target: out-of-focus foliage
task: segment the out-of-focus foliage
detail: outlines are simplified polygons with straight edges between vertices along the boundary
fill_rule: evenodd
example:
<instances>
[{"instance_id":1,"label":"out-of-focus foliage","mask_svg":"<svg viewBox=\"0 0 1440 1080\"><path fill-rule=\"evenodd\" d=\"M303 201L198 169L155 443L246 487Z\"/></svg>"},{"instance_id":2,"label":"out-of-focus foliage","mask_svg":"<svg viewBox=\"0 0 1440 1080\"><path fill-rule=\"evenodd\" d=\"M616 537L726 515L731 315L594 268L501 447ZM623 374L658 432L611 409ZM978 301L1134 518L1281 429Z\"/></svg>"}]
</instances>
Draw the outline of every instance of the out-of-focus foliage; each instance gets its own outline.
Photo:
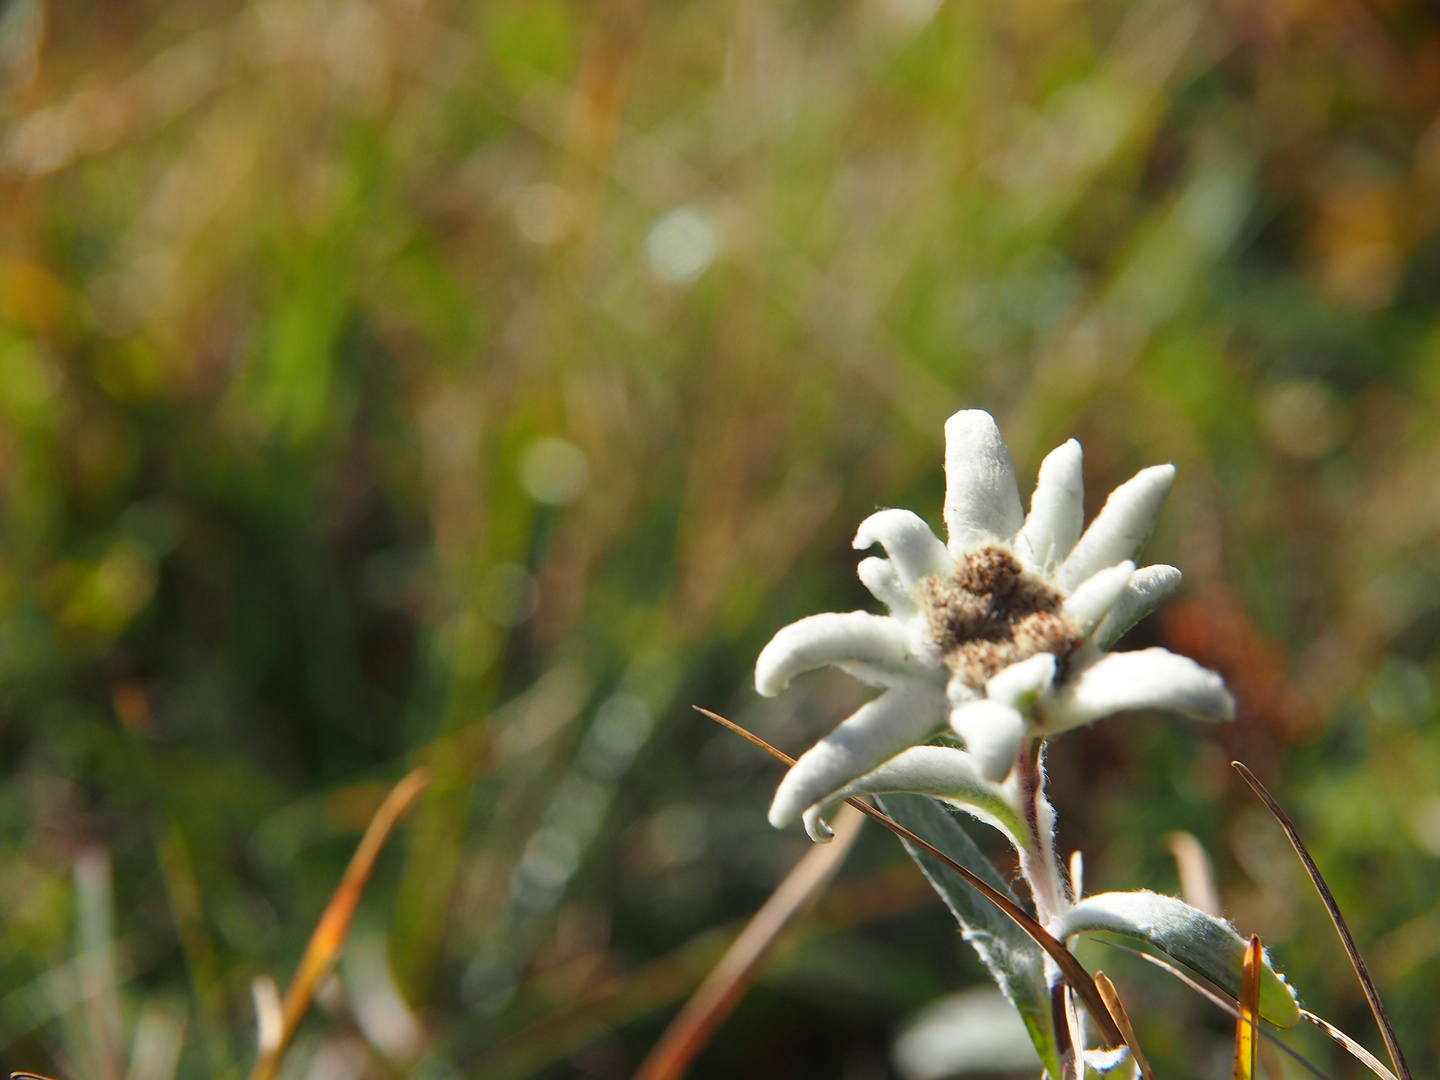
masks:
<instances>
[{"instance_id":1,"label":"out-of-focus foliage","mask_svg":"<svg viewBox=\"0 0 1440 1080\"><path fill-rule=\"evenodd\" d=\"M1416 0L843 0L837 3L326 0L211 2L8 0L0 14L0 928L0 1034L6 1065L96 1079L240 1076L254 1057L251 977L289 974L371 811L406 767L430 764L436 782L372 882L346 959L288 1059L286 1078L627 1076L677 1004L804 847L763 823L775 768L688 710L698 700L796 748L858 703L847 680L812 675L778 704L748 689L752 659L773 629L814 610L863 606L850 530L877 503L939 515L941 423L961 405L996 411L1023 476L1064 436L1082 438L1092 493L1157 460L1175 460L1181 475L1148 555L1186 570L1185 595L1136 633L1222 670L1242 702L1239 722L1221 732L1140 716L1060 739L1050 754L1064 847L1086 851L1089 889L1177 888L1163 836L1178 827L1198 834L1214 856L1228 913L1264 938L1311 1006L1374 1043L1359 992L1281 835L1226 767L1243 756L1296 813L1369 955L1418 1074L1440 1069L1440 729L1432 685L1440 668L1440 22ZM867 835L841 878L698 1064L696 1075L881 1077L897 1019L980 974L929 891L888 838ZM1160 1074L1226 1074L1229 1024L1161 976L1100 947Z\"/></svg>"}]
</instances>

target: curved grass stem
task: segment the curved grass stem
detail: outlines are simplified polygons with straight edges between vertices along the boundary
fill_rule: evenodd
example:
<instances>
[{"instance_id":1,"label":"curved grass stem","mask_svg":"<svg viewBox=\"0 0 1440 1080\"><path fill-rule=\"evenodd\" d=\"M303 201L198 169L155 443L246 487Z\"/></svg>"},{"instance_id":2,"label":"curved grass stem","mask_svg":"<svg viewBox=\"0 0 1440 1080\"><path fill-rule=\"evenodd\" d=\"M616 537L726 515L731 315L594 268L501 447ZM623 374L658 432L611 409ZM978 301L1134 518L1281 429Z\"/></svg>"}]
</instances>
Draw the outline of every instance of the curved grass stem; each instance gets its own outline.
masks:
<instances>
[{"instance_id":1,"label":"curved grass stem","mask_svg":"<svg viewBox=\"0 0 1440 1080\"><path fill-rule=\"evenodd\" d=\"M429 782L429 770L418 768L407 775L390 792L373 817L340 883L316 926L294 977L283 998L278 1036L268 1033L249 1080L273 1080L286 1050L318 987L340 954L363 890L373 870L381 849L401 817L413 804Z\"/></svg>"},{"instance_id":2,"label":"curved grass stem","mask_svg":"<svg viewBox=\"0 0 1440 1080\"><path fill-rule=\"evenodd\" d=\"M1265 787L1242 762L1232 761L1232 766L1265 804L1286 834L1323 902L1347 953L1378 1025L1396 1073L1401 1080L1412 1080L1411 1074L1376 988L1336 901L1316 864L1306 848L1294 825Z\"/></svg>"}]
</instances>

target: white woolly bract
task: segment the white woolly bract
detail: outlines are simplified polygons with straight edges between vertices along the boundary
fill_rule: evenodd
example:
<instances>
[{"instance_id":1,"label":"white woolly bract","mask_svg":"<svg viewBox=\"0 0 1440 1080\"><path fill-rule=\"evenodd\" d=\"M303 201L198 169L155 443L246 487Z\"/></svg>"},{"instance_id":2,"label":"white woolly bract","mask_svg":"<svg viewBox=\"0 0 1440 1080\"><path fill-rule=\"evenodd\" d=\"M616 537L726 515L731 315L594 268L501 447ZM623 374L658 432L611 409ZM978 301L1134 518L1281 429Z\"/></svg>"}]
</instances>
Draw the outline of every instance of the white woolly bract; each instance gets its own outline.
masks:
<instances>
[{"instance_id":1,"label":"white woolly bract","mask_svg":"<svg viewBox=\"0 0 1440 1080\"><path fill-rule=\"evenodd\" d=\"M942 724L947 703L940 687L917 682L909 682L891 689L864 706L803 754L786 774L776 792L768 815L771 824L778 828L799 821L805 811L854 778L868 772L934 733Z\"/></svg>"},{"instance_id":2,"label":"white woolly bract","mask_svg":"<svg viewBox=\"0 0 1440 1080\"><path fill-rule=\"evenodd\" d=\"M874 597L886 605L892 615L903 617L915 614L919 609L907 583L890 560L871 556L861 561L857 567L857 576Z\"/></svg>"},{"instance_id":3,"label":"white woolly bract","mask_svg":"<svg viewBox=\"0 0 1440 1080\"><path fill-rule=\"evenodd\" d=\"M822 666L842 666L863 680L878 685L891 685L919 672L915 659L914 642L904 626L892 618L856 611L847 613L825 613L804 618L780 630L760 654L756 664L756 688L763 696L774 696L783 691L796 674Z\"/></svg>"},{"instance_id":4,"label":"white woolly bract","mask_svg":"<svg viewBox=\"0 0 1440 1080\"><path fill-rule=\"evenodd\" d=\"M1082 536L1055 574L1055 583L1067 593L1099 570L1133 557L1152 531L1160 507L1174 480L1175 467L1167 464L1146 468L1113 491L1101 511Z\"/></svg>"},{"instance_id":5,"label":"white woolly bract","mask_svg":"<svg viewBox=\"0 0 1440 1080\"><path fill-rule=\"evenodd\" d=\"M952 415L945 425L946 449L945 464L946 486L944 517L948 532L950 553L957 558L976 544L989 540L1010 540L1022 526L1023 516L1012 458L992 416L980 410L965 410Z\"/></svg>"},{"instance_id":6,"label":"white woolly bract","mask_svg":"<svg viewBox=\"0 0 1440 1080\"><path fill-rule=\"evenodd\" d=\"M1036 696L1050 688L1057 672L1058 660L1053 654L1041 653L1010 666L993 677L986 684L986 698L1017 709L1029 710Z\"/></svg>"},{"instance_id":7,"label":"white woolly bract","mask_svg":"<svg viewBox=\"0 0 1440 1080\"><path fill-rule=\"evenodd\" d=\"M887 509L876 512L861 523L853 541L853 548L863 550L879 543L884 549L907 587L913 587L922 577L947 575L954 569L954 562L946 548L918 515L904 509Z\"/></svg>"},{"instance_id":8,"label":"white woolly bract","mask_svg":"<svg viewBox=\"0 0 1440 1080\"><path fill-rule=\"evenodd\" d=\"M1076 623L1084 632L1089 633L1101 620L1107 616L1124 594L1135 571L1135 564L1128 560L1093 574L1066 598L1063 608L1064 615Z\"/></svg>"},{"instance_id":9,"label":"white woolly bract","mask_svg":"<svg viewBox=\"0 0 1440 1080\"><path fill-rule=\"evenodd\" d=\"M807 823L814 837L818 822L824 835L823 821L843 799L862 795L900 792L923 794L942 799L1002 832L1013 843L1019 843L1024 827L1012 806L1011 794L1004 785L986 778L978 763L970 753L951 747L924 745L907 749L861 777L830 793L816 806L807 811Z\"/></svg>"},{"instance_id":10,"label":"white woolly bract","mask_svg":"<svg viewBox=\"0 0 1440 1080\"><path fill-rule=\"evenodd\" d=\"M1073 438L1051 452L1041 464L1029 514L1015 540L1015 550L1020 557L1043 571L1050 571L1069 555L1080 535L1083 523L1083 457L1080 444Z\"/></svg>"},{"instance_id":11,"label":"white woolly bract","mask_svg":"<svg viewBox=\"0 0 1440 1080\"><path fill-rule=\"evenodd\" d=\"M1176 567L1156 563L1136 570L1119 600L1097 627L1092 636L1093 645L1102 650L1107 650L1117 642L1123 634L1152 612L1179 587L1183 576Z\"/></svg>"},{"instance_id":12,"label":"white woolly bract","mask_svg":"<svg viewBox=\"0 0 1440 1080\"><path fill-rule=\"evenodd\" d=\"M1027 726L1024 716L1014 708L993 700L983 699L951 710L950 726L964 741L968 752L987 781L1000 782L1009 774L1024 741Z\"/></svg>"},{"instance_id":13,"label":"white woolly bract","mask_svg":"<svg viewBox=\"0 0 1440 1080\"><path fill-rule=\"evenodd\" d=\"M1123 710L1164 709L1199 719L1220 721L1234 719L1234 701L1220 676L1189 659L1159 647L1136 651L1104 655L1063 682L1041 709L1045 732L1054 733L1085 724Z\"/></svg>"}]
</instances>

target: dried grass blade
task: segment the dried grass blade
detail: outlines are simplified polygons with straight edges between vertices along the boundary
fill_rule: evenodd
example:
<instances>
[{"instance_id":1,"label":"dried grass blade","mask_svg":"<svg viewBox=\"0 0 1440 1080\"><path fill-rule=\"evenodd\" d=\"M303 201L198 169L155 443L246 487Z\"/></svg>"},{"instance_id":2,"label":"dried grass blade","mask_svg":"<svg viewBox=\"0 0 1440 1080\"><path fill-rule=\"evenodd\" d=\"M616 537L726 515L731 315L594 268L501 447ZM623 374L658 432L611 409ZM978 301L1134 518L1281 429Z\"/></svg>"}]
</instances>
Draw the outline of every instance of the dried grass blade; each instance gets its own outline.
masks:
<instances>
[{"instance_id":1,"label":"dried grass blade","mask_svg":"<svg viewBox=\"0 0 1440 1080\"><path fill-rule=\"evenodd\" d=\"M1071 1032L1072 995L1067 983L1062 978L1050 987L1051 1018L1056 1037L1056 1050L1062 1060L1071 1054L1074 1042Z\"/></svg>"},{"instance_id":2,"label":"dried grass blade","mask_svg":"<svg viewBox=\"0 0 1440 1080\"><path fill-rule=\"evenodd\" d=\"M339 955L364 888L373 870L381 849L401 817L413 804L430 781L428 769L418 768L402 779L388 795L372 819L333 896L317 925L283 1001L280 1037L272 1052L259 1056L249 1080L273 1080L286 1047L313 999L316 989Z\"/></svg>"},{"instance_id":3,"label":"dried grass blade","mask_svg":"<svg viewBox=\"0 0 1440 1080\"><path fill-rule=\"evenodd\" d=\"M1216 1006L1238 1020L1242 1015L1237 1002L1225 995L1206 986L1176 966L1161 958L1138 949L1114 942L1104 941L1106 945L1127 952L1153 964L1170 974L1204 997ZM1282 1051L1321 1080L1334 1080L1330 1076L1261 1025L1257 1025L1256 1029L1260 1036ZM1396 1080L1387 1070L1382 1073L1384 1080Z\"/></svg>"},{"instance_id":4,"label":"dried grass blade","mask_svg":"<svg viewBox=\"0 0 1440 1080\"><path fill-rule=\"evenodd\" d=\"M1057 964L1089 1012L1108 1048L1116 1048L1124 1044L1123 1036L1101 997L1093 979L1072 953L1020 907L971 871L919 836L873 806L857 798L849 798L845 801L945 865L997 905L1029 935ZM794 765L794 759L733 722L709 710L694 705L698 711L768 752L788 765Z\"/></svg>"},{"instance_id":5,"label":"dried grass blade","mask_svg":"<svg viewBox=\"0 0 1440 1080\"><path fill-rule=\"evenodd\" d=\"M1081 1015L1076 1006L1076 995L1072 987L1063 981L1057 984L1062 1004L1065 1034L1065 1041L1068 1045L1069 1062L1068 1067L1074 1078L1084 1079L1084 1056L1087 1039Z\"/></svg>"},{"instance_id":6,"label":"dried grass blade","mask_svg":"<svg viewBox=\"0 0 1440 1080\"><path fill-rule=\"evenodd\" d=\"M1155 1080L1154 1075L1140 1047L1127 1013L1113 983L1103 971L1097 971L1094 976L1097 988L1107 1007L1113 1015L1129 1049L1145 1080ZM1256 983L1258 995L1258 979Z\"/></svg>"},{"instance_id":7,"label":"dried grass blade","mask_svg":"<svg viewBox=\"0 0 1440 1080\"><path fill-rule=\"evenodd\" d=\"M1193 834L1183 831L1173 831L1166 836L1167 846L1177 865L1182 897L1186 902L1199 909L1217 917L1223 917L1222 905L1214 879L1212 866L1202 844Z\"/></svg>"},{"instance_id":8,"label":"dried grass blade","mask_svg":"<svg viewBox=\"0 0 1440 1080\"><path fill-rule=\"evenodd\" d=\"M1351 961L1381 1033L1396 1073L1403 1080L1413 1080L1376 988L1342 914L1318 867L1306 848L1294 825L1265 787L1242 762L1233 761L1232 765L1267 807L1285 832L1322 900Z\"/></svg>"},{"instance_id":9,"label":"dried grass blade","mask_svg":"<svg viewBox=\"0 0 1440 1080\"><path fill-rule=\"evenodd\" d=\"M691 706L698 712L713 720L733 733L738 735L782 762L788 766L793 766L796 760L758 736L736 723L708 709L698 706Z\"/></svg>"},{"instance_id":10,"label":"dried grass blade","mask_svg":"<svg viewBox=\"0 0 1440 1080\"><path fill-rule=\"evenodd\" d=\"M1301 1013L1302 1017L1320 1029L1383 1080L1396 1080L1396 1076L1368 1051L1364 1046L1334 1025L1314 1014L1302 1009Z\"/></svg>"},{"instance_id":11,"label":"dried grass blade","mask_svg":"<svg viewBox=\"0 0 1440 1080\"><path fill-rule=\"evenodd\" d=\"M746 993L787 925L813 904L848 855L864 821L863 815L847 806L832 821L835 836L828 845L816 845L803 856L737 937L715 968L682 1008L635 1074L635 1080L678 1080Z\"/></svg>"},{"instance_id":12,"label":"dried grass blade","mask_svg":"<svg viewBox=\"0 0 1440 1080\"><path fill-rule=\"evenodd\" d=\"M1259 975L1262 962L1261 940L1258 934L1252 934L1249 945L1243 958L1240 1006L1240 1016L1237 1020L1234 1080L1254 1080L1256 1070L1258 1017L1260 988Z\"/></svg>"}]
</instances>

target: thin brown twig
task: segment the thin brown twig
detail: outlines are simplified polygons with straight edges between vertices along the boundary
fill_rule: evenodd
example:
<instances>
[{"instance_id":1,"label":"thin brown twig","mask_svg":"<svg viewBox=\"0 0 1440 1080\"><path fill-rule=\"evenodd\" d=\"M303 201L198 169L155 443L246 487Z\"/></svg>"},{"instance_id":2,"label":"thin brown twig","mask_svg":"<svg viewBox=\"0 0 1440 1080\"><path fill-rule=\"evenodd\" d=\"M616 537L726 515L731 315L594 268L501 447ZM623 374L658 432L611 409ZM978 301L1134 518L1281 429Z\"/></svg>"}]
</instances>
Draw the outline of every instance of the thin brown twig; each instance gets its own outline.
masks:
<instances>
[{"instance_id":1,"label":"thin brown twig","mask_svg":"<svg viewBox=\"0 0 1440 1080\"><path fill-rule=\"evenodd\" d=\"M1264 786L1242 762L1232 761L1232 765L1267 807L1285 832L1323 902L1348 955L1380 1030L1393 1065L1401 1080L1412 1080L1411 1074L1376 988L1336 901L1317 866L1301 839L1295 826Z\"/></svg>"},{"instance_id":2,"label":"thin brown twig","mask_svg":"<svg viewBox=\"0 0 1440 1080\"><path fill-rule=\"evenodd\" d=\"M713 970L686 1003L637 1070L634 1080L677 1080L742 999L787 925L818 898L853 846L865 817L847 807L833 822L835 835L830 845L816 845L801 858L742 931Z\"/></svg>"},{"instance_id":3,"label":"thin brown twig","mask_svg":"<svg viewBox=\"0 0 1440 1080\"><path fill-rule=\"evenodd\" d=\"M1364 1046L1340 1029L1317 1015L1302 1008L1300 1012L1302 1017L1318 1028L1383 1080L1396 1080L1396 1076L1372 1055Z\"/></svg>"},{"instance_id":4,"label":"thin brown twig","mask_svg":"<svg viewBox=\"0 0 1440 1080\"><path fill-rule=\"evenodd\" d=\"M1114 1017L1110 1013L1093 979L1074 956L1037 921L1014 902L970 870L933 845L870 804L851 796L846 801L912 845L921 849L960 876L999 907L1014 921L1054 960L1083 1002L1109 1048L1117 1048L1126 1044ZM705 708L692 706L698 711L789 765L793 765L796 760L739 725Z\"/></svg>"},{"instance_id":5,"label":"thin brown twig","mask_svg":"<svg viewBox=\"0 0 1440 1080\"><path fill-rule=\"evenodd\" d=\"M261 1052L250 1075L250 1080L273 1080L289 1043L308 1008L321 981L341 952L363 890L373 870L381 849L401 817L413 804L430 780L429 771L422 767L412 771L393 788L373 817L340 883L316 926L296 973L284 997L279 1038Z\"/></svg>"}]
</instances>

